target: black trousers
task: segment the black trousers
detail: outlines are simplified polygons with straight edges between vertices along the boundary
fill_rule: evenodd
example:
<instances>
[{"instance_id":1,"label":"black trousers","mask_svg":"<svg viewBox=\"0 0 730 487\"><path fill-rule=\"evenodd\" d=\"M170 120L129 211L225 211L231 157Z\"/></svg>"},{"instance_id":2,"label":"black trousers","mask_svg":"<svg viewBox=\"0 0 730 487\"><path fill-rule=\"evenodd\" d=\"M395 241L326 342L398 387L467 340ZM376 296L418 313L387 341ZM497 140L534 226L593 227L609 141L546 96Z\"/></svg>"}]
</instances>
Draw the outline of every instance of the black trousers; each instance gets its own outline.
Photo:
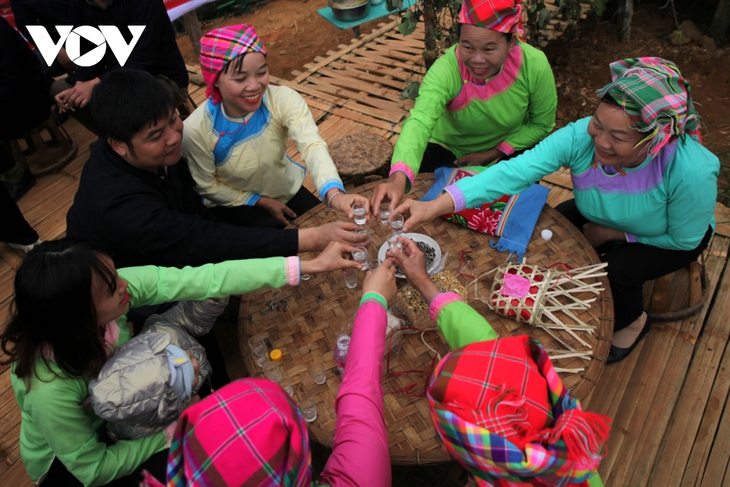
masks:
<instances>
[{"instance_id":1,"label":"black trousers","mask_svg":"<svg viewBox=\"0 0 730 487\"><path fill-rule=\"evenodd\" d=\"M218 220L227 223L238 226L246 227L265 228L274 228L283 229L286 225L275 218L265 209L258 206L249 206L243 205L235 207L214 207L210 210ZM285 204L299 216L321 203L322 202L303 186L302 186L293 198Z\"/></svg>"},{"instance_id":2,"label":"black trousers","mask_svg":"<svg viewBox=\"0 0 730 487\"><path fill-rule=\"evenodd\" d=\"M30 245L37 241L39 237L36 231L28 224L17 205L4 185L0 183L0 241L8 243L15 243L23 245ZM15 163L13 157L2 142L0 142L0 174L1 174L13 167Z\"/></svg>"},{"instance_id":3,"label":"black trousers","mask_svg":"<svg viewBox=\"0 0 730 487\"><path fill-rule=\"evenodd\" d=\"M454 162L455 162L457 158L451 151L436 143L428 143L419 169L419 173L431 172L435 172L436 169L443 167L455 168ZM529 149L524 149L515 152L508 156L504 156L499 160L502 161L507 160L517 156Z\"/></svg>"},{"instance_id":4,"label":"black trousers","mask_svg":"<svg viewBox=\"0 0 730 487\"><path fill-rule=\"evenodd\" d=\"M713 229L709 227L702 241L694 250L670 250L640 243L610 242L596 249L602 261L608 263L607 269L609 281L614 301L615 332L627 327L644 312L642 285L649 280L653 280L676 271L690 264L707 248ZM584 225L589 222L578 210L574 198L557 206L556 209L582 231Z\"/></svg>"},{"instance_id":5,"label":"black trousers","mask_svg":"<svg viewBox=\"0 0 730 487\"><path fill-rule=\"evenodd\" d=\"M137 487L142 479L142 472L147 469L153 476L162 481L166 480L166 469L169 450L165 449L153 455L143 463L129 475L115 480L105 485L112 487ZM70 473L58 458L54 458L53 462L48 472L40 485L43 487L81 487L84 485L79 480Z\"/></svg>"}]
</instances>

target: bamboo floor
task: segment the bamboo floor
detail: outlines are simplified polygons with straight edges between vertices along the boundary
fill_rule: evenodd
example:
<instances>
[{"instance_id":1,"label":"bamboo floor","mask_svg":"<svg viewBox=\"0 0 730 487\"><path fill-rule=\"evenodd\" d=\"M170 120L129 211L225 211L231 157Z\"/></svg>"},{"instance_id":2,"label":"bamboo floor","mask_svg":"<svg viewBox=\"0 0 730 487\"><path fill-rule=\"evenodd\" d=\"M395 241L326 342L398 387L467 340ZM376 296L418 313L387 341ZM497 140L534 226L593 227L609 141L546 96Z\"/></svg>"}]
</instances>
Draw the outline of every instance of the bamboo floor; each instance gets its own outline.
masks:
<instances>
[{"instance_id":1,"label":"bamboo floor","mask_svg":"<svg viewBox=\"0 0 730 487\"><path fill-rule=\"evenodd\" d=\"M728 249L730 245L730 211L718 204L716 212L718 231L705 255L712 299L701 313L689 319L667 323L655 323L650 334L624 362L606 367L592 394L582 403L586 409L609 415L614 421L606 456L599 470L607 486L730 486L730 304L730 272L728 268ZM413 102L398 97L408 80L418 80L423 73L419 63L423 33L403 39L394 22L381 25L371 33L308 65L291 80L272 79L274 83L290 86L300 92L309 104L325 141L331 143L346 135L361 132L375 133L396 141L401 124ZM18 203L24 215L45 241L65 235L65 215L72 202L82 167L88 156L88 145L97 138L71 119L64 125L79 146L76 157L59 172L40 177L36 186ZM9 366L0 367L0 477L4 486L31 486L19 452L20 412L11 387ZM464 485L457 468L446 466L440 469L394 469L394 485ZM13 295L12 279L22 256L0 242L0 324L6 324ZM227 359L230 376L242 377L244 370L235 335L236 324L222 323L215 328ZM572 196L570 178L567 173L555 173L542 182L551 188L548 203L554 206ZM679 303L687 296L687 279L679 273L671 283L670 302ZM191 95L197 104L204 102L204 88L190 85ZM300 161L295 144L290 143L289 154Z\"/></svg>"}]
</instances>

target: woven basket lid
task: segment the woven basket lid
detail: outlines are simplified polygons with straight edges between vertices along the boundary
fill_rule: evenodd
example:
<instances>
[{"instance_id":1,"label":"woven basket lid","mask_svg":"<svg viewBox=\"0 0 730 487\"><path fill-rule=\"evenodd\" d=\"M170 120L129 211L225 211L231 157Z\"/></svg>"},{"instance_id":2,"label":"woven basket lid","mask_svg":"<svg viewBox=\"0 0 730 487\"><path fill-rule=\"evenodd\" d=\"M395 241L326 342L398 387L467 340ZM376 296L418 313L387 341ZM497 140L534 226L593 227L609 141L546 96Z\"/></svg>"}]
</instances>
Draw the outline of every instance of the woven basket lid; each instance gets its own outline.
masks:
<instances>
[{"instance_id":1,"label":"woven basket lid","mask_svg":"<svg viewBox=\"0 0 730 487\"><path fill-rule=\"evenodd\" d=\"M350 177L360 175L368 175L373 174L389 164L393 153L393 145L389 140L379 135L368 133L358 133L345 136L330 145L330 154L341 176Z\"/></svg>"}]
</instances>

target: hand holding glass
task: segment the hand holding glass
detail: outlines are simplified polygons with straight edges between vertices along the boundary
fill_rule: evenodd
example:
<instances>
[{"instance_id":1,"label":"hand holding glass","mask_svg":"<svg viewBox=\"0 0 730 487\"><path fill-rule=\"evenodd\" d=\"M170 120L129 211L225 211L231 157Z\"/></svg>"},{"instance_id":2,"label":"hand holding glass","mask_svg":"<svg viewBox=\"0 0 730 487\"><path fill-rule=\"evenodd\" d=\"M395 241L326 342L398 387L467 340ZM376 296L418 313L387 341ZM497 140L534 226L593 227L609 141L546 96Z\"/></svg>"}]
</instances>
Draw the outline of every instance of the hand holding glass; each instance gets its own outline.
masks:
<instances>
[{"instance_id":1,"label":"hand holding glass","mask_svg":"<svg viewBox=\"0 0 730 487\"><path fill-rule=\"evenodd\" d=\"M354 220L357 225L364 225L367 221L367 211L366 204L361 202L356 202L351 206L354 216Z\"/></svg>"},{"instance_id":2,"label":"hand holding glass","mask_svg":"<svg viewBox=\"0 0 730 487\"><path fill-rule=\"evenodd\" d=\"M403 233L404 217L401 213L393 216L390 223L390 227L394 235L400 235Z\"/></svg>"}]
</instances>

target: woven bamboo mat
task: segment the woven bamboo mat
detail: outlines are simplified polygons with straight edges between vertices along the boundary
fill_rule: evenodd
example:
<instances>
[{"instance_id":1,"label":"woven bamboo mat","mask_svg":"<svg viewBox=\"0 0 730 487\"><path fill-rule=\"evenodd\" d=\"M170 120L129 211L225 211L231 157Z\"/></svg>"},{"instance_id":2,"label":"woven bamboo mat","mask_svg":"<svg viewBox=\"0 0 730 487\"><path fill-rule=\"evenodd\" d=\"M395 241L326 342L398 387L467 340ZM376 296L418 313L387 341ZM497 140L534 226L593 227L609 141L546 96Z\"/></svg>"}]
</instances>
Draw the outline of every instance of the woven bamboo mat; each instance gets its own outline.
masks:
<instances>
[{"instance_id":1,"label":"woven bamboo mat","mask_svg":"<svg viewBox=\"0 0 730 487\"><path fill-rule=\"evenodd\" d=\"M347 289L340 272L314 276L297 287L262 291L243 296L240 316L239 335L246 366L252 375L260 373L252 360L246 344L249 337L258 333L267 337L270 345L283 351L282 367L295 384L295 397L300 401L309 396L317 403L318 419L310 425L310 433L321 444L331 446L336 420L334 402L341 380L332 359L332 353L338 331L352 322L360 301L363 274L357 289ZM424 391L426 373L392 376L386 373L383 378L385 414L392 463L403 465L435 464L449 461L450 457L442 448L432 424L425 399L397 391L410 387L412 395ZM598 262L598 258L582 234L554 210L546 206L537 224L535 236L526 253L529 263L547 266L560 262L576 267ZM613 313L610 291L605 291L590 309L580 314L582 320L597 327L596 334L585 337L593 347L595 359L587 362L576 359L560 362L565 367L582 366L586 370L578 374L565 374L562 379L579 399L590 393L602 372L610 346ZM416 230L432 237L449 256L445 268L456 275L462 251L470 251L471 263L478 274L505 263L507 256L490 248L489 237L439 219ZM402 351L389 367L393 373L412 370L430 371L434 355L417 334L404 336ZM485 316L501 336L528 334L537 338L548 348L559 348L549 336L542 331L494 314L471 292L468 303ZM300 229L338 220L334 213L320 205L294 222ZM369 249L372 259L386 238L388 229L374 220L368 223L373 241ZM327 370L327 382L321 385L314 384L308 368L314 362L322 362ZM418 175L411 196L421 197L433 182L433 174ZM430 333L425 336L426 343L443 354L449 350L440 334ZM369 198L378 181L354 189ZM540 231L547 228L554 232L551 241L540 240ZM278 310L270 311L267 302L279 300ZM563 339L579 347L571 337L561 335ZM464 285L468 279L459 277Z\"/></svg>"}]
</instances>

